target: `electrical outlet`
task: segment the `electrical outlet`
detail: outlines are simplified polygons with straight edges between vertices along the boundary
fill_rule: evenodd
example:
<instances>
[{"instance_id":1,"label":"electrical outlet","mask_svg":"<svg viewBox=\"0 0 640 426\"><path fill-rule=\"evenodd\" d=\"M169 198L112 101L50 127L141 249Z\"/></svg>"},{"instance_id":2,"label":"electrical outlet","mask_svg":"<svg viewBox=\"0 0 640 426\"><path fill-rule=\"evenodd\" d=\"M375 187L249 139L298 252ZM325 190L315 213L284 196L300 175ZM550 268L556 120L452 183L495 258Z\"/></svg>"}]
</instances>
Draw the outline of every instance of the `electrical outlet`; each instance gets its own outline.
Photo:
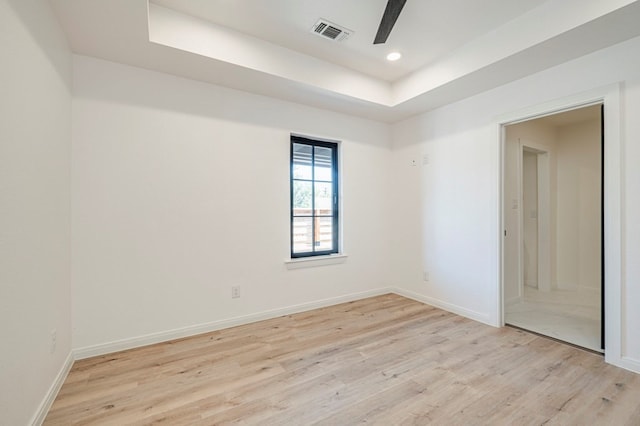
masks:
<instances>
[{"instance_id":1,"label":"electrical outlet","mask_svg":"<svg viewBox=\"0 0 640 426\"><path fill-rule=\"evenodd\" d=\"M240 286L232 286L231 291L231 297L234 298L239 298L240 296Z\"/></svg>"},{"instance_id":2,"label":"electrical outlet","mask_svg":"<svg viewBox=\"0 0 640 426\"><path fill-rule=\"evenodd\" d=\"M425 271L423 273L423 280L428 282L429 280L429 272Z\"/></svg>"},{"instance_id":3,"label":"electrical outlet","mask_svg":"<svg viewBox=\"0 0 640 426\"><path fill-rule=\"evenodd\" d=\"M54 353L56 349L57 339L57 331L58 330L54 329L51 331L50 340L50 353Z\"/></svg>"}]
</instances>

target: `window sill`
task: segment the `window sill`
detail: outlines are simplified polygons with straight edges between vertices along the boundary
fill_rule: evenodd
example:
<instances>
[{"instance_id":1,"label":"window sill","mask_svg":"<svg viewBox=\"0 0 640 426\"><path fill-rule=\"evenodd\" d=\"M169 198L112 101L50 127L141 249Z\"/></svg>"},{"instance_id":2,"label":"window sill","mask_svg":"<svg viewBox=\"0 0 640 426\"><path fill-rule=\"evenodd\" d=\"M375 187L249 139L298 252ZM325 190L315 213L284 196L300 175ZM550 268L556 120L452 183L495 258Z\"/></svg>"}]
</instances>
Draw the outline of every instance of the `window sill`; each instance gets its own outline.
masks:
<instances>
[{"instance_id":1,"label":"window sill","mask_svg":"<svg viewBox=\"0 0 640 426\"><path fill-rule=\"evenodd\" d=\"M294 258L286 260L285 263L286 268L290 270L295 269L314 267L330 265L344 263L348 256L342 253L340 254L335 254L323 256L316 256L300 258Z\"/></svg>"}]
</instances>

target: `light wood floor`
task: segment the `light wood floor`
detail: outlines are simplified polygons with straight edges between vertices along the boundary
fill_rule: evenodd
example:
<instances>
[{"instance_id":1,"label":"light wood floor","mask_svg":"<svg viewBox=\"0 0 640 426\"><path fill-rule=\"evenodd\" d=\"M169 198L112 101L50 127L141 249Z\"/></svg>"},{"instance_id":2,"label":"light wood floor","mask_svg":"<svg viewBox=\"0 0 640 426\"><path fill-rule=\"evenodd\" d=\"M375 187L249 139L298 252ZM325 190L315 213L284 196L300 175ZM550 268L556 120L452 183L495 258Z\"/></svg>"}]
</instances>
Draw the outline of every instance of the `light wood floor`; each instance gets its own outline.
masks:
<instances>
[{"instance_id":1,"label":"light wood floor","mask_svg":"<svg viewBox=\"0 0 640 426\"><path fill-rule=\"evenodd\" d=\"M408 424L469 425L640 425L640 376L604 363L601 356L512 328L496 329L393 294L377 297L76 362L47 417L46 425L97 424L118 425L160 423L172 425L254 424L265 425L350 425L364 422L383 425Z\"/></svg>"}]
</instances>

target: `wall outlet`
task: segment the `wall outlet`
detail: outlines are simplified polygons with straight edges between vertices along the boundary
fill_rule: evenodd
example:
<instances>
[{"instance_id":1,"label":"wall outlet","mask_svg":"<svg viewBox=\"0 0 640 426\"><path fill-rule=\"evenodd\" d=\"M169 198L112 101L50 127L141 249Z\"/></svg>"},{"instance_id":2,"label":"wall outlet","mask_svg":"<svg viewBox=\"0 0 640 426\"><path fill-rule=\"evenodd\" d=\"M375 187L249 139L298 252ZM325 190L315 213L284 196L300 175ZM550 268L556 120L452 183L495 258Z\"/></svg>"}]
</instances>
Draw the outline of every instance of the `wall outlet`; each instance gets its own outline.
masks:
<instances>
[{"instance_id":1,"label":"wall outlet","mask_svg":"<svg viewBox=\"0 0 640 426\"><path fill-rule=\"evenodd\" d=\"M56 349L57 339L57 331L58 330L54 329L51 331L50 338L50 353L54 353Z\"/></svg>"},{"instance_id":2,"label":"wall outlet","mask_svg":"<svg viewBox=\"0 0 640 426\"><path fill-rule=\"evenodd\" d=\"M428 271L424 271L423 274L423 280L428 282L429 280L429 273Z\"/></svg>"},{"instance_id":3,"label":"wall outlet","mask_svg":"<svg viewBox=\"0 0 640 426\"><path fill-rule=\"evenodd\" d=\"M234 298L239 298L240 296L240 286L232 286L231 289L231 297Z\"/></svg>"}]
</instances>

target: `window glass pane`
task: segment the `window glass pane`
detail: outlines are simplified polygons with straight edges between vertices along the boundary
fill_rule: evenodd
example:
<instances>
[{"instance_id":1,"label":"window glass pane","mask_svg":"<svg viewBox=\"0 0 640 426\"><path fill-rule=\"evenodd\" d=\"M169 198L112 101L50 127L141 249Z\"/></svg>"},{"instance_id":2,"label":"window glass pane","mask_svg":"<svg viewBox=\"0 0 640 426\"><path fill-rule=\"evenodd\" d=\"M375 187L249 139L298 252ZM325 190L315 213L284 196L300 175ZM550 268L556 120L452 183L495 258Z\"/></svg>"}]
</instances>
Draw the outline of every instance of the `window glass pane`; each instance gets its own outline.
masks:
<instances>
[{"instance_id":1,"label":"window glass pane","mask_svg":"<svg viewBox=\"0 0 640 426\"><path fill-rule=\"evenodd\" d=\"M333 249L333 219L330 217L319 217L315 218L316 222L316 251L324 251Z\"/></svg>"},{"instance_id":2,"label":"window glass pane","mask_svg":"<svg viewBox=\"0 0 640 426\"><path fill-rule=\"evenodd\" d=\"M315 147L315 157L314 159L315 175L314 179L324 181L332 181L332 158L333 154L332 149L323 147Z\"/></svg>"},{"instance_id":3,"label":"window glass pane","mask_svg":"<svg viewBox=\"0 0 640 426\"><path fill-rule=\"evenodd\" d=\"M303 179L312 180L312 169L311 165L312 159L312 154L313 146L301 144L293 143L293 179Z\"/></svg>"},{"instance_id":4,"label":"window glass pane","mask_svg":"<svg viewBox=\"0 0 640 426\"><path fill-rule=\"evenodd\" d=\"M293 198L292 202L293 206L293 212L294 216L305 215L311 215L312 211L312 182L305 181L301 181L293 180Z\"/></svg>"},{"instance_id":5,"label":"window glass pane","mask_svg":"<svg viewBox=\"0 0 640 426\"><path fill-rule=\"evenodd\" d=\"M320 216L332 215L333 211L333 184L328 182L315 182L315 215L322 215Z\"/></svg>"},{"instance_id":6,"label":"window glass pane","mask_svg":"<svg viewBox=\"0 0 640 426\"><path fill-rule=\"evenodd\" d=\"M292 229L293 235L293 253L300 253L313 251L313 237L312 218L302 217L304 218L293 218L293 225Z\"/></svg>"},{"instance_id":7,"label":"window glass pane","mask_svg":"<svg viewBox=\"0 0 640 426\"><path fill-rule=\"evenodd\" d=\"M292 257L305 257L337 252L338 241L334 236L338 231L338 211L335 204L337 193L338 172L337 163L337 144L300 137L291 136L291 216L292 240L291 253Z\"/></svg>"}]
</instances>

